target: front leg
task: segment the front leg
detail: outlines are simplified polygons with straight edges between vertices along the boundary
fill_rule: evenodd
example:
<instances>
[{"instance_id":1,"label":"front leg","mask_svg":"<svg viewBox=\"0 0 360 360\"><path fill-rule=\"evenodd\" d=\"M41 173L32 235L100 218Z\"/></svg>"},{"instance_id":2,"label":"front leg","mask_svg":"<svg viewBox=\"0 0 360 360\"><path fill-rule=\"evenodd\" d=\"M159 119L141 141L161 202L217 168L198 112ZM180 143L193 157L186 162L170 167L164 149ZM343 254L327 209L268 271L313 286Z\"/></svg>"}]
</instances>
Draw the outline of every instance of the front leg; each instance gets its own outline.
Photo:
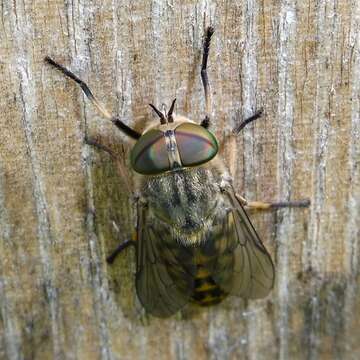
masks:
<instances>
[{"instance_id":1,"label":"front leg","mask_svg":"<svg viewBox=\"0 0 360 360\"><path fill-rule=\"evenodd\" d=\"M263 108L257 110L253 115L245 119L237 126L233 129L232 134L234 135L238 135L243 128L248 124L260 118L263 114Z\"/></svg>"},{"instance_id":2,"label":"front leg","mask_svg":"<svg viewBox=\"0 0 360 360\"><path fill-rule=\"evenodd\" d=\"M133 194L132 187L129 177L129 174L126 173L124 169L124 164L120 161L119 156L119 155L114 152L111 148L101 143L96 139L86 136L84 140L85 143L90 146L94 147L99 150L103 151L110 155L111 157L115 163L116 169L119 176L121 178L125 185L125 189L129 194Z\"/></svg>"},{"instance_id":3,"label":"front leg","mask_svg":"<svg viewBox=\"0 0 360 360\"><path fill-rule=\"evenodd\" d=\"M95 97L86 83L78 77L72 72L62 65L56 62L52 59L47 56L43 60L61 72L66 76L77 83L81 88L86 96L95 107L100 114L109 120L121 131L126 135L131 138L135 140L139 139L142 135L136 131L128 126L121 120L117 117L111 115Z\"/></svg>"},{"instance_id":4,"label":"front leg","mask_svg":"<svg viewBox=\"0 0 360 360\"><path fill-rule=\"evenodd\" d=\"M205 99L206 113L205 117L202 121L200 125L207 129L210 125L210 117L212 109L211 99L210 88L207 71L207 67L209 51L210 47L211 38L214 32L214 28L210 26L206 29L205 40L203 46L203 53L201 71L201 77L204 90Z\"/></svg>"}]
</instances>

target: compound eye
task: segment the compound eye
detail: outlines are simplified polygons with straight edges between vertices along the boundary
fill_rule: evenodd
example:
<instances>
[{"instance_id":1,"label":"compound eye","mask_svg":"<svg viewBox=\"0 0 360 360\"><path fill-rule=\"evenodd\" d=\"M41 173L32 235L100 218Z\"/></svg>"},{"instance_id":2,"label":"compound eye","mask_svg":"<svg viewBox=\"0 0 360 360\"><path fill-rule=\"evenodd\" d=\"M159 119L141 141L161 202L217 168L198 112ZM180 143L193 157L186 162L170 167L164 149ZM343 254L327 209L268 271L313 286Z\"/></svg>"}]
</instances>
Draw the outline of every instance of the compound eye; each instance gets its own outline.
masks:
<instances>
[{"instance_id":1,"label":"compound eye","mask_svg":"<svg viewBox=\"0 0 360 360\"><path fill-rule=\"evenodd\" d=\"M175 134L177 145L182 163L185 166L196 166L210 161L218 152L218 144L214 135L199 125L191 123L184 123L175 128Z\"/></svg>"},{"instance_id":2,"label":"compound eye","mask_svg":"<svg viewBox=\"0 0 360 360\"><path fill-rule=\"evenodd\" d=\"M131 164L133 169L137 172L141 174L148 175L153 175L161 173L168 170L170 166L169 162L168 157L165 139L163 132L159 130L152 129L147 132L143 135L141 137L134 146L131 151Z\"/></svg>"}]
</instances>

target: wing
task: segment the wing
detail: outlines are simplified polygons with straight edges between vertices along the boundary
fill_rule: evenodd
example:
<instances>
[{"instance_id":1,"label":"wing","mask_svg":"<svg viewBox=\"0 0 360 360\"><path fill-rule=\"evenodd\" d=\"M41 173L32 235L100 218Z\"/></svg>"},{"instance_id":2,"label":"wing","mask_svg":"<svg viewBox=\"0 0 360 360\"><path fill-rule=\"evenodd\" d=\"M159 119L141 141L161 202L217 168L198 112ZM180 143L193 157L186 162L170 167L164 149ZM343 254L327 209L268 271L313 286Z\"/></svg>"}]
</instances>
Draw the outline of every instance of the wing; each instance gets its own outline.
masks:
<instances>
[{"instance_id":1,"label":"wing","mask_svg":"<svg viewBox=\"0 0 360 360\"><path fill-rule=\"evenodd\" d=\"M273 287L275 274L274 270L274 266L270 256L261 241L249 219L243 207L232 190L226 192L227 199L230 204L230 209L227 214L223 219L224 236L219 241L219 255L216 267L215 274L218 283L222 285L227 291L244 298L261 298L266 296Z\"/></svg>"},{"instance_id":2,"label":"wing","mask_svg":"<svg viewBox=\"0 0 360 360\"><path fill-rule=\"evenodd\" d=\"M155 316L162 317L166 317L172 315L184 306L189 300L193 291L193 286L195 269L193 259L193 249L182 246L177 242L172 230L170 227L158 221L154 217L150 217L147 209L140 209L138 223L137 262L136 283L137 295L145 310Z\"/></svg>"}]
</instances>

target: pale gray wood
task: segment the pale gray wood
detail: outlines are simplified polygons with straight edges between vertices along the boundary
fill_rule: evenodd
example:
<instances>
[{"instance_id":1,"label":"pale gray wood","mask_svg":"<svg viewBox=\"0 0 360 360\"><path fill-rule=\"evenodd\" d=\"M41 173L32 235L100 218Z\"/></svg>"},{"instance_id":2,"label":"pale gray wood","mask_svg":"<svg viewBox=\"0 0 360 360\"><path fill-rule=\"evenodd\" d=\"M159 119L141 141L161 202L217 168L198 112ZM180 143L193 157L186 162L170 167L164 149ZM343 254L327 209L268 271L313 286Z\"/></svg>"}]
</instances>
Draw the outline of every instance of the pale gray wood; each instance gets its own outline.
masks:
<instances>
[{"instance_id":1,"label":"pale gray wood","mask_svg":"<svg viewBox=\"0 0 360 360\"><path fill-rule=\"evenodd\" d=\"M358 359L360 355L359 229L360 209L360 99L360 65L359 46L360 6L358 1L337 1L301 2L293 0L195 1L168 0L140 1L17 1L3 0L0 9L0 271L0 358L9 359L206 359ZM221 142L240 119L264 106L264 118L247 127L240 136L225 143L222 152L233 175L237 191L252 200L278 200L310 198L312 202L310 209L284 209L275 213L253 214L252 219L276 263L276 286L268 298L246 304L240 299L230 298L219 306L203 310L191 306L170 319L162 320L146 316L137 300L134 287L134 253L130 249L110 268L104 259L118 243L132 236L135 226L135 211L125 185L134 178L127 166L130 142L109 123L101 119L77 87L42 61L46 54L67 66L84 79L107 108L140 131L154 118L148 103L169 103L177 97L177 111L196 120L202 119L205 107L200 77L201 45L205 26L210 24L216 27L209 60L209 72L213 105L214 131ZM99 138L120 154L124 178L119 178L114 161L107 155L83 144L85 133Z\"/></svg>"}]
</instances>

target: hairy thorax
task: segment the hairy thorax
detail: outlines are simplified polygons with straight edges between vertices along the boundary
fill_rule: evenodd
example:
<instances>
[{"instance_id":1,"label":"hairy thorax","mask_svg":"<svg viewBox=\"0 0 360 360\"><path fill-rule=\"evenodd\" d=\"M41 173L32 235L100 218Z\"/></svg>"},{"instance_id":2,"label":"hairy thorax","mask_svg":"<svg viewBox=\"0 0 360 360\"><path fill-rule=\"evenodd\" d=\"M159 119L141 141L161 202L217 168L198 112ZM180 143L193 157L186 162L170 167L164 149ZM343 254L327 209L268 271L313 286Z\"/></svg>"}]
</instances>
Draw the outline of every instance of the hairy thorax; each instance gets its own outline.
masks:
<instances>
[{"instance_id":1,"label":"hairy thorax","mask_svg":"<svg viewBox=\"0 0 360 360\"><path fill-rule=\"evenodd\" d=\"M143 185L142 194L149 206L149 210L153 213L155 217L170 225L180 233L187 234L193 234L204 228L214 213L217 204L219 191L219 178L217 174L209 168L203 167L192 168L175 171L159 176L148 178Z\"/></svg>"}]
</instances>

